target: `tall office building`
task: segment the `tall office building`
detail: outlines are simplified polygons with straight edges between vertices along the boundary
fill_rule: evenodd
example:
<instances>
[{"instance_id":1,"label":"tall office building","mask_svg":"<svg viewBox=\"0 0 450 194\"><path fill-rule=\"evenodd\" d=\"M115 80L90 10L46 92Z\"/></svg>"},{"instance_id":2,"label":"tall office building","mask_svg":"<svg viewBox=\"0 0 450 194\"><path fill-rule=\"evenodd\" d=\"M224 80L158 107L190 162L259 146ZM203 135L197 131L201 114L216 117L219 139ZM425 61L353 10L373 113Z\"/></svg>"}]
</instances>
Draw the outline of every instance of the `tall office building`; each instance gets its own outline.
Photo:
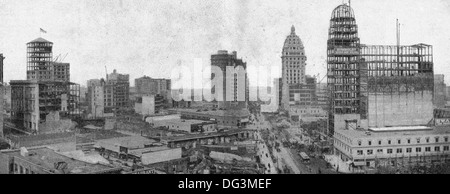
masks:
<instances>
[{"instance_id":1,"label":"tall office building","mask_svg":"<svg viewBox=\"0 0 450 194\"><path fill-rule=\"evenodd\" d=\"M126 108L130 107L129 94L130 91L129 76L128 74L123 74L117 73L117 70L114 70L113 73L107 75L106 83L104 87L105 89L104 93L105 97L105 109L113 109Z\"/></svg>"},{"instance_id":2,"label":"tall office building","mask_svg":"<svg viewBox=\"0 0 450 194\"><path fill-rule=\"evenodd\" d=\"M211 56L211 66L219 67L222 72L216 72L212 69L212 79L214 83L214 79L215 81L216 74L220 73L224 76L222 80L216 80L215 84L216 86L212 88L212 93L216 95L221 95L222 99L218 100L218 107L226 109L240 109L247 108L249 85L247 73L247 64L241 59L237 59L237 52L234 50L232 54L228 54L228 51L218 51L218 53ZM233 69L234 73L227 72L227 68ZM222 88L219 87L222 82ZM220 88L222 91L219 91Z\"/></svg>"},{"instance_id":3,"label":"tall office building","mask_svg":"<svg viewBox=\"0 0 450 194\"><path fill-rule=\"evenodd\" d=\"M87 81L87 87L86 100L88 104L88 110L87 112L89 117L93 118L104 117L105 113L105 97L104 93L105 87L104 87L106 83L104 79L92 79Z\"/></svg>"},{"instance_id":4,"label":"tall office building","mask_svg":"<svg viewBox=\"0 0 450 194\"><path fill-rule=\"evenodd\" d=\"M361 74L362 65L360 62L360 40L358 36L358 28L353 10L352 8L345 4L343 4L334 9L331 16L327 47L327 66L328 72L327 77L330 101L329 122L330 132L332 133L334 128L342 127L348 121L352 122L356 120L366 119L366 110L365 110L367 98L363 90L367 87L363 86L366 82Z\"/></svg>"},{"instance_id":5,"label":"tall office building","mask_svg":"<svg viewBox=\"0 0 450 194\"><path fill-rule=\"evenodd\" d=\"M305 70L307 57L306 58L304 47L302 42L300 38L296 35L294 26L292 26L290 35L288 35L285 41L282 52L282 80L283 84L282 92L283 90L282 100L283 108L281 109L288 110L290 102L290 94L289 90L291 85L305 84L306 82Z\"/></svg>"},{"instance_id":6,"label":"tall office building","mask_svg":"<svg viewBox=\"0 0 450 194\"><path fill-rule=\"evenodd\" d=\"M171 93L171 80L169 79L155 79L147 76L143 76L143 77L135 79L135 97L139 99L143 96L148 96L153 95L158 96L157 99L162 99L161 103L159 104L165 107L171 107L172 102Z\"/></svg>"},{"instance_id":7,"label":"tall office building","mask_svg":"<svg viewBox=\"0 0 450 194\"><path fill-rule=\"evenodd\" d=\"M53 43L49 41L42 38L38 38L28 43L27 44L27 80L51 81L53 77L52 65L53 58L53 54L52 50L53 46Z\"/></svg>"},{"instance_id":8,"label":"tall office building","mask_svg":"<svg viewBox=\"0 0 450 194\"><path fill-rule=\"evenodd\" d=\"M368 69L360 75L367 77L367 88L366 90L368 98L367 105L367 117L368 127L407 126L414 126L427 125L433 118L433 92L434 88L433 71L433 50L432 45L420 44L406 46L404 45L361 45L361 57L363 66Z\"/></svg>"},{"instance_id":9,"label":"tall office building","mask_svg":"<svg viewBox=\"0 0 450 194\"><path fill-rule=\"evenodd\" d=\"M400 126L412 126L425 125L431 121L433 113L432 109L433 91L433 62L432 45L420 44L408 46L394 45L360 45L358 34L358 28L353 10L349 5L343 4L333 10L330 22L329 36L327 52L328 72L328 86L330 94L330 106L329 125L331 134L335 130L346 129L391 127Z\"/></svg>"},{"instance_id":10,"label":"tall office building","mask_svg":"<svg viewBox=\"0 0 450 194\"><path fill-rule=\"evenodd\" d=\"M39 132L43 123L45 123L48 115L53 112L59 112L60 116L64 117L69 116L75 116L80 114L79 104L80 98L80 85L70 82L70 64L57 62L53 58L52 49L53 43L42 38L39 38L27 43L27 80L13 80L10 82L11 88L11 114L12 120L18 127L22 127L30 131Z\"/></svg>"}]
</instances>

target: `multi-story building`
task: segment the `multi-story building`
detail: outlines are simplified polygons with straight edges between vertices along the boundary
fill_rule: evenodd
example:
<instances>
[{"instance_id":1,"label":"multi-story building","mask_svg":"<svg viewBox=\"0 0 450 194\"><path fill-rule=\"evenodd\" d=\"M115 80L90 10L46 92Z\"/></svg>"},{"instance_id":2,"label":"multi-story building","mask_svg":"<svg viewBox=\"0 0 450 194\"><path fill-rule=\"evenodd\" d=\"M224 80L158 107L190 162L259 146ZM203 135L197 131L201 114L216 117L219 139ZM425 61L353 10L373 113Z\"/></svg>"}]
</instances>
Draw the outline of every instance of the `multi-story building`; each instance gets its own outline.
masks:
<instances>
[{"instance_id":1,"label":"multi-story building","mask_svg":"<svg viewBox=\"0 0 450 194\"><path fill-rule=\"evenodd\" d=\"M11 119L18 127L22 127L30 131L39 132L40 128L40 124L45 123L48 114L52 112L58 112L63 117L68 117L80 115L78 106L79 98L79 85L74 83L52 82L48 82L25 80L13 80L10 82L11 88Z\"/></svg>"},{"instance_id":2,"label":"multi-story building","mask_svg":"<svg viewBox=\"0 0 450 194\"><path fill-rule=\"evenodd\" d=\"M122 168L118 167L112 167L107 160L97 160L96 163L83 161L78 158L76 159L72 156L59 153L50 148L42 147L36 147L28 149L22 148L18 150L8 150L0 152L0 174L119 174L122 172Z\"/></svg>"},{"instance_id":3,"label":"multi-story building","mask_svg":"<svg viewBox=\"0 0 450 194\"><path fill-rule=\"evenodd\" d=\"M169 105L172 101L171 96L171 80L169 79L155 79L147 76L143 76L143 77L135 79L135 89L136 97L139 97L152 95L156 95L164 97L164 102L162 103L166 104L166 107L171 106Z\"/></svg>"},{"instance_id":4,"label":"multi-story building","mask_svg":"<svg viewBox=\"0 0 450 194\"><path fill-rule=\"evenodd\" d=\"M212 83L214 86L212 89L212 94L216 96L216 100L219 108L230 109L240 109L247 108L248 95L249 89L247 71L247 64L241 59L237 59L237 52L234 50L232 54L228 54L228 51L218 51L218 53L211 56L211 66L220 67L221 72L217 72L212 68ZM220 73L223 79L221 80L215 79L219 73ZM226 72L230 70L232 72Z\"/></svg>"},{"instance_id":5,"label":"multi-story building","mask_svg":"<svg viewBox=\"0 0 450 194\"><path fill-rule=\"evenodd\" d=\"M435 107L440 108L444 108L447 103L447 87L445 83L444 75L442 74L438 74L434 75L434 99L433 103Z\"/></svg>"},{"instance_id":6,"label":"multi-story building","mask_svg":"<svg viewBox=\"0 0 450 194\"><path fill-rule=\"evenodd\" d=\"M363 122L362 126L375 127L400 126L409 126L426 125L433 119L433 88L434 83L433 78L433 50L432 46L424 44L416 44L418 45L404 46L362 45L361 46L361 77L367 77L367 82L365 92L368 99L365 103L367 124Z\"/></svg>"},{"instance_id":7,"label":"multi-story building","mask_svg":"<svg viewBox=\"0 0 450 194\"><path fill-rule=\"evenodd\" d=\"M369 166L369 167L388 166L405 166L412 165L435 162L448 162L450 154L449 146L450 128L446 127L432 127L419 126L415 127L403 127L381 128L374 128L368 131L352 130L339 130L335 131L334 140L334 146L338 154L342 160L352 163L354 167Z\"/></svg>"},{"instance_id":8,"label":"multi-story building","mask_svg":"<svg viewBox=\"0 0 450 194\"><path fill-rule=\"evenodd\" d=\"M39 125L45 122L48 114L55 111L60 113L62 117L69 116L80 115L79 103L80 93L79 85L74 83L70 82L70 63L56 63L52 58L52 51L53 43L42 38L39 38L27 43L27 80L15 80L11 81L11 117L13 122L18 126L35 132L39 132Z\"/></svg>"},{"instance_id":9,"label":"multi-story building","mask_svg":"<svg viewBox=\"0 0 450 194\"><path fill-rule=\"evenodd\" d=\"M105 99L105 109L115 109L126 108L130 107L129 94L129 86L130 88L129 79L129 75L127 74L120 74L115 70L114 69L113 73L107 75L106 83L104 87L105 89L104 93Z\"/></svg>"},{"instance_id":10,"label":"multi-story building","mask_svg":"<svg viewBox=\"0 0 450 194\"><path fill-rule=\"evenodd\" d=\"M135 83L136 91L137 94L148 95L164 95L170 92L171 90L171 80L169 79L155 79L147 76L143 76L143 77L135 79Z\"/></svg>"},{"instance_id":11,"label":"multi-story building","mask_svg":"<svg viewBox=\"0 0 450 194\"><path fill-rule=\"evenodd\" d=\"M27 80L51 81L52 81L54 74L52 70L53 56L52 47L53 49L53 43L49 41L42 38L38 38L28 43L27 44Z\"/></svg>"},{"instance_id":12,"label":"multi-story building","mask_svg":"<svg viewBox=\"0 0 450 194\"><path fill-rule=\"evenodd\" d=\"M329 101L327 85L326 83L318 83L316 86L317 105L318 106L322 108L324 110L328 111L329 109Z\"/></svg>"},{"instance_id":13,"label":"multi-story building","mask_svg":"<svg viewBox=\"0 0 450 194\"><path fill-rule=\"evenodd\" d=\"M358 34L358 28L353 10L348 5L343 4L333 10L330 22L329 35L327 46L327 67L328 71L327 78L330 99L329 122L330 132L332 133L334 129L339 127L346 120L357 120L366 119L365 102L367 98L362 90L367 87L360 85L366 83L361 75L360 51L361 52Z\"/></svg>"},{"instance_id":14,"label":"multi-story building","mask_svg":"<svg viewBox=\"0 0 450 194\"><path fill-rule=\"evenodd\" d=\"M296 84L296 85L301 84L305 84L306 82L305 70L307 57L306 57L304 47L302 42L300 38L296 35L294 25L291 29L291 33L286 39L283 47L282 54L282 80L283 90L282 101L283 107L281 109L288 110L290 102L290 94L289 90L291 85Z\"/></svg>"},{"instance_id":15,"label":"multi-story building","mask_svg":"<svg viewBox=\"0 0 450 194\"><path fill-rule=\"evenodd\" d=\"M88 117L91 118L106 117L113 116L113 113L111 109L105 111L105 104L106 104L104 91L105 93L105 87L106 83L104 79L92 79L87 81L87 88L86 99L88 103Z\"/></svg>"},{"instance_id":16,"label":"multi-story building","mask_svg":"<svg viewBox=\"0 0 450 194\"><path fill-rule=\"evenodd\" d=\"M333 11L330 25L328 45L328 86L330 93L329 132L334 135L335 152L343 161L349 161L355 166L369 166L390 165L394 161L407 161L422 162L426 160L433 160L442 161L441 156L448 155L449 147L448 137L450 133L450 127L432 126L433 116L433 49L431 45L421 44L407 46L398 44L394 45L364 45L359 43L358 30L353 10L347 3L339 6Z\"/></svg>"},{"instance_id":17,"label":"multi-story building","mask_svg":"<svg viewBox=\"0 0 450 194\"><path fill-rule=\"evenodd\" d=\"M300 107L309 106L316 106L317 104L316 87L316 80L315 78L310 76L306 76L306 80L305 83L295 84L290 84L289 87L289 106L297 107L302 106Z\"/></svg>"},{"instance_id":18,"label":"multi-story building","mask_svg":"<svg viewBox=\"0 0 450 194\"><path fill-rule=\"evenodd\" d=\"M51 65L53 76L53 81L68 82L70 82L70 64L68 63L52 62Z\"/></svg>"},{"instance_id":19,"label":"multi-story building","mask_svg":"<svg viewBox=\"0 0 450 194\"><path fill-rule=\"evenodd\" d=\"M432 103L433 95L433 61L432 46L424 44L405 46L362 45L359 43L358 30L353 10L350 6L345 4L339 6L333 11L330 25L328 45L328 85L330 92L330 106L329 125L331 134L334 130L346 129L348 127L355 129L360 128L396 126L406 126L425 125L432 119L433 109Z\"/></svg>"}]
</instances>

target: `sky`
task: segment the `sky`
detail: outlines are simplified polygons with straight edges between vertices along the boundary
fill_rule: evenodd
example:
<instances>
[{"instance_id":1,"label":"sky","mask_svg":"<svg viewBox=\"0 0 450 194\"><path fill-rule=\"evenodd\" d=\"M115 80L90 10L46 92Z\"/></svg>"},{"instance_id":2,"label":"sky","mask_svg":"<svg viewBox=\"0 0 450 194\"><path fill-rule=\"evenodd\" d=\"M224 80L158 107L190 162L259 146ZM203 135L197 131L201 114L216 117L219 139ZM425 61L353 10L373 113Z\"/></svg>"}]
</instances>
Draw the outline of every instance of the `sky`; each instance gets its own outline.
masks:
<instances>
[{"instance_id":1,"label":"sky","mask_svg":"<svg viewBox=\"0 0 450 194\"><path fill-rule=\"evenodd\" d=\"M26 79L26 43L41 36L54 43L53 51L54 57L60 54L68 56L63 61L71 63L71 81L85 85L87 80L105 77L105 72L111 73L115 68L120 73L130 74L131 85L134 85L134 79L145 75L156 78L169 78L172 70L180 64L192 64L196 58L201 60L205 66L210 64L210 55L222 50L237 51L237 55L250 65L270 67L277 66L281 69L281 53L284 42L293 24L296 28L296 33L302 39L307 57L306 73L310 75L319 75L322 79L326 74L326 45L329 22L333 9L347 0L198 0L27 0L0 0L0 51L6 58L4 62L4 81ZM450 56L450 0L352 0L351 5L355 12L362 44L396 45L396 18L402 25L401 44L408 45L423 43L434 45L435 74L446 74L446 84L450 84ZM40 33L40 28L44 29L48 33Z\"/></svg>"}]
</instances>

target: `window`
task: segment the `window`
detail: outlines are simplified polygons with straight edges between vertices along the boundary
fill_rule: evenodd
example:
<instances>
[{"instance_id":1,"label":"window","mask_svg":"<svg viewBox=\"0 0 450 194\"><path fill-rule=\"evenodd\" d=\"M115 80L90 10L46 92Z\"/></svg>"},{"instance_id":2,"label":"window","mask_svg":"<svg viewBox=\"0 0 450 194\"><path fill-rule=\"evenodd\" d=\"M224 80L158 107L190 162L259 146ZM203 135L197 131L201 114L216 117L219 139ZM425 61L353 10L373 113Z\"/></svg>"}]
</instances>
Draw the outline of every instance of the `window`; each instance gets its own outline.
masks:
<instances>
[{"instance_id":1,"label":"window","mask_svg":"<svg viewBox=\"0 0 450 194\"><path fill-rule=\"evenodd\" d=\"M394 153L393 152L393 150L391 149L387 149L387 153L390 154Z\"/></svg>"},{"instance_id":2,"label":"window","mask_svg":"<svg viewBox=\"0 0 450 194\"><path fill-rule=\"evenodd\" d=\"M429 138L426 138L426 142L429 143Z\"/></svg>"},{"instance_id":3,"label":"window","mask_svg":"<svg viewBox=\"0 0 450 194\"><path fill-rule=\"evenodd\" d=\"M440 150L440 146L436 146L434 149L434 151L439 152Z\"/></svg>"},{"instance_id":4,"label":"window","mask_svg":"<svg viewBox=\"0 0 450 194\"><path fill-rule=\"evenodd\" d=\"M430 147L426 147L425 150L425 152L430 152L431 150L431 148Z\"/></svg>"},{"instance_id":5,"label":"window","mask_svg":"<svg viewBox=\"0 0 450 194\"><path fill-rule=\"evenodd\" d=\"M449 146L444 146L443 149L445 151L449 151Z\"/></svg>"},{"instance_id":6,"label":"window","mask_svg":"<svg viewBox=\"0 0 450 194\"><path fill-rule=\"evenodd\" d=\"M448 142L448 137L444 137L444 141L447 142Z\"/></svg>"},{"instance_id":7,"label":"window","mask_svg":"<svg viewBox=\"0 0 450 194\"><path fill-rule=\"evenodd\" d=\"M402 153L402 148L398 148L396 151L396 153Z\"/></svg>"},{"instance_id":8,"label":"window","mask_svg":"<svg viewBox=\"0 0 450 194\"><path fill-rule=\"evenodd\" d=\"M374 154L373 153L373 150L367 150L367 154L370 155Z\"/></svg>"},{"instance_id":9,"label":"window","mask_svg":"<svg viewBox=\"0 0 450 194\"><path fill-rule=\"evenodd\" d=\"M421 148L419 147L417 147L416 150L416 152L421 152Z\"/></svg>"},{"instance_id":10,"label":"window","mask_svg":"<svg viewBox=\"0 0 450 194\"><path fill-rule=\"evenodd\" d=\"M14 172L17 173L18 171L18 166L15 162L14 164Z\"/></svg>"},{"instance_id":11,"label":"window","mask_svg":"<svg viewBox=\"0 0 450 194\"><path fill-rule=\"evenodd\" d=\"M372 143L371 141L368 141L368 142L369 147Z\"/></svg>"},{"instance_id":12,"label":"window","mask_svg":"<svg viewBox=\"0 0 450 194\"><path fill-rule=\"evenodd\" d=\"M361 140L358 140L358 144L360 147L362 143Z\"/></svg>"},{"instance_id":13,"label":"window","mask_svg":"<svg viewBox=\"0 0 450 194\"><path fill-rule=\"evenodd\" d=\"M388 140L388 144L391 144L391 140Z\"/></svg>"},{"instance_id":14,"label":"window","mask_svg":"<svg viewBox=\"0 0 450 194\"><path fill-rule=\"evenodd\" d=\"M411 143L411 139L407 139L407 143L410 144Z\"/></svg>"},{"instance_id":15,"label":"window","mask_svg":"<svg viewBox=\"0 0 450 194\"><path fill-rule=\"evenodd\" d=\"M420 143L420 138L418 138L416 139L418 144Z\"/></svg>"},{"instance_id":16,"label":"window","mask_svg":"<svg viewBox=\"0 0 450 194\"><path fill-rule=\"evenodd\" d=\"M407 148L406 151L407 153L411 153L412 152L412 148Z\"/></svg>"},{"instance_id":17,"label":"window","mask_svg":"<svg viewBox=\"0 0 450 194\"><path fill-rule=\"evenodd\" d=\"M19 174L23 174L23 167L21 166L19 166L20 169Z\"/></svg>"},{"instance_id":18,"label":"window","mask_svg":"<svg viewBox=\"0 0 450 194\"><path fill-rule=\"evenodd\" d=\"M382 143L381 139L380 141L379 139L378 144L381 145Z\"/></svg>"},{"instance_id":19,"label":"window","mask_svg":"<svg viewBox=\"0 0 450 194\"><path fill-rule=\"evenodd\" d=\"M358 150L357 153L357 155L363 155L363 151L362 150Z\"/></svg>"},{"instance_id":20,"label":"window","mask_svg":"<svg viewBox=\"0 0 450 194\"><path fill-rule=\"evenodd\" d=\"M383 149L379 149L378 148L377 153L382 154L383 153Z\"/></svg>"},{"instance_id":21,"label":"window","mask_svg":"<svg viewBox=\"0 0 450 194\"><path fill-rule=\"evenodd\" d=\"M401 144L401 140L399 139L397 140L398 144Z\"/></svg>"},{"instance_id":22,"label":"window","mask_svg":"<svg viewBox=\"0 0 450 194\"><path fill-rule=\"evenodd\" d=\"M435 137L435 142L438 143L439 141L439 137Z\"/></svg>"}]
</instances>

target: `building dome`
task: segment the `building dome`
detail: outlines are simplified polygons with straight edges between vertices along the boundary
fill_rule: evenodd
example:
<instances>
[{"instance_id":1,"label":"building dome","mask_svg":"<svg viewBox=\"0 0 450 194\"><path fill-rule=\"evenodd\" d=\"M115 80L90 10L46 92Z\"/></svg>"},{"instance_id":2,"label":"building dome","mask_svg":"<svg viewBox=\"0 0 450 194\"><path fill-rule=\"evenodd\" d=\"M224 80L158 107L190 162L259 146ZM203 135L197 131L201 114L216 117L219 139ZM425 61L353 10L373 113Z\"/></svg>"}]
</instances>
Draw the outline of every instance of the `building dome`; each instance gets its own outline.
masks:
<instances>
[{"instance_id":1,"label":"building dome","mask_svg":"<svg viewBox=\"0 0 450 194\"><path fill-rule=\"evenodd\" d=\"M348 5L346 4L342 4L334 9L332 13L331 19L344 18L355 18L354 12L352 8Z\"/></svg>"},{"instance_id":2,"label":"building dome","mask_svg":"<svg viewBox=\"0 0 450 194\"><path fill-rule=\"evenodd\" d=\"M283 54L286 55L286 53L301 53L298 55L304 55L304 46L301 39L296 35L294 26L292 26L291 29L291 33L286 39L283 48Z\"/></svg>"}]
</instances>

